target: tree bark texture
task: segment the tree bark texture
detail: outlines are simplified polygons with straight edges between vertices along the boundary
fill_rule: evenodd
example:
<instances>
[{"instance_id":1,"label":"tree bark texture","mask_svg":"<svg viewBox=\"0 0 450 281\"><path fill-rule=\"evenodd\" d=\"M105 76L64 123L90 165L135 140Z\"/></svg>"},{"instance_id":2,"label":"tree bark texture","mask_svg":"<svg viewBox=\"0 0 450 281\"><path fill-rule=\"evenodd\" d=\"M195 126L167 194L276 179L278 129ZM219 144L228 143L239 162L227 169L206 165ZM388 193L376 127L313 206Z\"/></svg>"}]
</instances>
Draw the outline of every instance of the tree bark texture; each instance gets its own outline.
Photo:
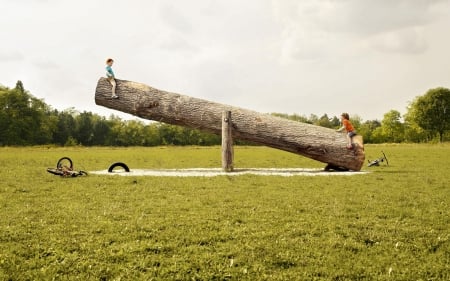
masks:
<instances>
[{"instance_id":1,"label":"tree bark texture","mask_svg":"<svg viewBox=\"0 0 450 281\"><path fill-rule=\"evenodd\" d=\"M231 111L224 111L222 114L222 169L226 172L233 172L233 163L234 153L233 149L232 128L232 120Z\"/></svg>"},{"instance_id":2,"label":"tree bark texture","mask_svg":"<svg viewBox=\"0 0 450 281\"><path fill-rule=\"evenodd\" d=\"M325 163L355 171L359 171L363 164L365 157L364 149L362 143L350 150L346 148L346 135L331 129L276 117L269 114L262 114L254 111L169 92L161 90L136 82L116 79L116 93L120 98L111 100L111 85L106 78L100 78L97 84L95 95L96 104L147 119L202 130L221 135L222 131L222 113L230 110L232 118L232 134L234 139L240 139L298 154Z\"/></svg>"}]
</instances>

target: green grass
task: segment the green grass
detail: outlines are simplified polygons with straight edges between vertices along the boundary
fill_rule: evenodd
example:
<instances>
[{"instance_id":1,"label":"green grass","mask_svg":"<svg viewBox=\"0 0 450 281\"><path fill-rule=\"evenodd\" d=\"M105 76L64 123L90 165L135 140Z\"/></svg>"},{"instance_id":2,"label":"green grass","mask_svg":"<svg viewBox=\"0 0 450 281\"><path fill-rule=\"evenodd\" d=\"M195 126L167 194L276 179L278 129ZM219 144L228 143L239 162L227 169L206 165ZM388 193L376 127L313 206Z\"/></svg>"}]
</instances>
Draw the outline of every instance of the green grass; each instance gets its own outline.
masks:
<instances>
[{"instance_id":1,"label":"green grass","mask_svg":"<svg viewBox=\"0 0 450 281\"><path fill-rule=\"evenodd\" d=\"M237 177L223 176L211 178L129 177L91 175L87 177L63 178L46 173L46 168L55 166L59 157L68 156L73 159L75 168L89 171L106 169L115 161L125 162L131 168L171 168L220 167L220 147L94 148L0 148L0 280L450 280L450 145L366 145L367 159L375 159L385 150L391 165L363 169L373 173L352 176L312 177L287 177L247 175ZM263 147L235 147L235 167L323 167L324 164L291 154Z\"/></svg>"}]
</instances>

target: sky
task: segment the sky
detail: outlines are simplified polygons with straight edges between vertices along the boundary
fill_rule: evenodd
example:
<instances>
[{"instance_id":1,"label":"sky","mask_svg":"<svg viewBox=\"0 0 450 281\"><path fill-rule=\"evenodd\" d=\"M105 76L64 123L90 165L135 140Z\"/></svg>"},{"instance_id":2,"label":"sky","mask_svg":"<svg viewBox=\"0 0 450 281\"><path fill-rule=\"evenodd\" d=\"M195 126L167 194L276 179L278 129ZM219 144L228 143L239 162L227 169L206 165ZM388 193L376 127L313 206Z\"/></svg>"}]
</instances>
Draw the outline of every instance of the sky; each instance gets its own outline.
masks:
<instances>
[{"instance_id":1,"label":"sky","mask_svg":"<svg viewBox=\"0 0 450 281\"><path fill-rule=\"evenodd\" d=\"M450 0L226 0L131 0L125 1L107 0L0 0L0 84L12 88L19 79L30 93L59 111L74 107L78 111L90 111L107 117L114 114L125 119L133 119L137 117L95 105L95 89L98 79L105 75L105 60L110 57L115 60L113 68L117 78L143 83L159 89L267 113L277 112L290 114L339 116L343 112L359 116L364 120L382 119L384 114L391 110L397 110L404 114L410 101L432 88L441 87L450 88Z\"/></svg>"}]
</instances>

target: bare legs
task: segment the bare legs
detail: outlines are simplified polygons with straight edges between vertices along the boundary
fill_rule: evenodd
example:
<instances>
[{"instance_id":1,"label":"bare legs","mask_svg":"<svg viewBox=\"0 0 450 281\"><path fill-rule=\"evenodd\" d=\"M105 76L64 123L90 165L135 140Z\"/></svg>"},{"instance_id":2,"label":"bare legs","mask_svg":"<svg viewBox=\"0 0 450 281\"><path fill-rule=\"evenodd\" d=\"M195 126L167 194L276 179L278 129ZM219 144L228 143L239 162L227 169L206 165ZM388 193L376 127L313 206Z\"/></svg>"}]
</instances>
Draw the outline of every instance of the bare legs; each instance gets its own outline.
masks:
<instances>
[{"instance_id":1,"label":"bare legs","mask_svg":"<svg viewBox=\"0 0 450 281\"><path fill-rule=\"evenodd\" d=\"M112 96L110 97L114 98L118 98L118 97L115 92L116 88L116 82L114 78L108 78L108 81L111 83L112 87Z\"/></svg>"},{"instance_id":2,"label":"bare legs","mask_svg":"<svg viewBox=\"0 0 450 281\"><path fill-rule=\"evenodd\" d=\"M352 148L352 136L347 135L347 142L348 140L347 148Z\"/></svg>"}]
</instances>

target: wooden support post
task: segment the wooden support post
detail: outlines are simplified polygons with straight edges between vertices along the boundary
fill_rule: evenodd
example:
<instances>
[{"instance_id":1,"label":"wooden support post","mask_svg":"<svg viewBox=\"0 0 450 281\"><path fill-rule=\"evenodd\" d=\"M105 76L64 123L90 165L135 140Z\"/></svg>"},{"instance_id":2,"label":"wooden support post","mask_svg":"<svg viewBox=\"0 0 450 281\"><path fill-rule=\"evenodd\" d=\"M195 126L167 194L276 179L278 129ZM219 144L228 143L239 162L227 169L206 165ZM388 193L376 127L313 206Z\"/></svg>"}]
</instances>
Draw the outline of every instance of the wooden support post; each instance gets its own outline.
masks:
<instances>
[{"instance_id":1,"label":"wooden support post","mask_svg":"<svg viewBox=\"0 0 450 281\"><path fill-rule=\"evenodd\" d=\"M233 147L232 130L231 111L224 111L222 114L222 169L226 172L233 172L233 160L234 154Z\"/></svg>"}]
</instances>

